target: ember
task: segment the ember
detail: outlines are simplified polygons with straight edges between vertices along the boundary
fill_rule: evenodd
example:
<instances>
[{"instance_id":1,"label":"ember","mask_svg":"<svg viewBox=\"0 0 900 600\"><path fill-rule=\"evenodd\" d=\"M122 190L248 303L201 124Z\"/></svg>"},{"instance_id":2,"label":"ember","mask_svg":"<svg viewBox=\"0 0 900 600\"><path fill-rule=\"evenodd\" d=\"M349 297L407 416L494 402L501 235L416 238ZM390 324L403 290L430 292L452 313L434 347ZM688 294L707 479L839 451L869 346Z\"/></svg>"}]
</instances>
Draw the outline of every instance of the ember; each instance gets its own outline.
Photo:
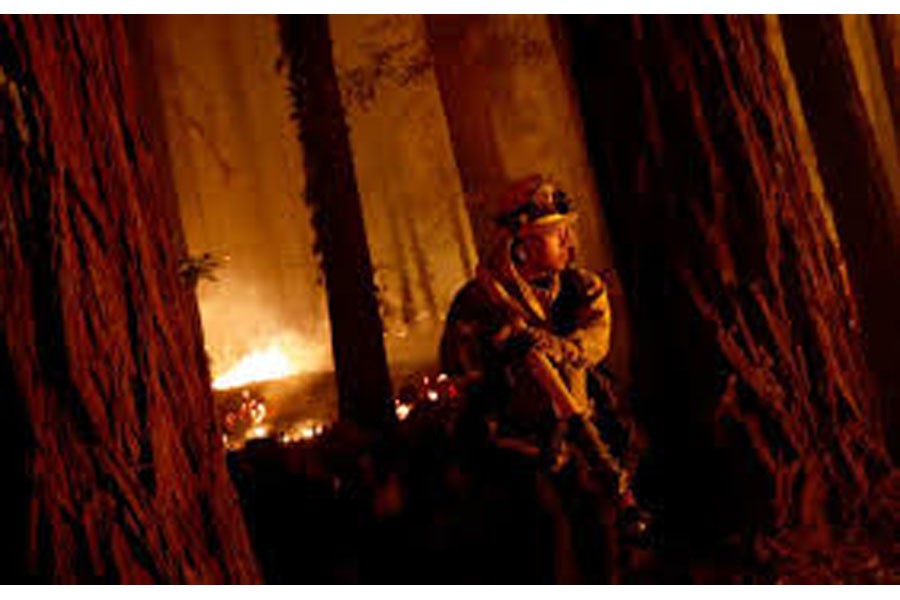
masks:
<instances>
[{"instance_id":1,"label":"ember","mask_svg":"<svg viewBox=\"0 0 900 600\"><path fill-rule=\"evenodd\" d=\"M433 379L427 375L415 376L411 378L410 382L400 387L399 394L394 400L394 412L398 421L405 421L411 414L425 410L431 404L446 403L457 398L458 392L456 385L446 373L440 373ZM448 406L447 410L452 410L454 406Z\"/></svg>"},{"instance_id":2,"label":"ember","mask_svg":"<svg viewBox=\"0 0 900 600\"><path fill-rule=\"evenodd\" d=\"M313 420L305 420L295 424L286 430L281 432L278 437L280 443L285 445L314 439L323 434L326 430L326 424L322 422Z\"/></svg>"},{"instance_id":3,"label":"ember","mask_svg":"<svg viewBox=\"0 0 900 600\"><path fill-rule=\"evenodd\" d=\"M271 426L265 422L270 413L264 397L248 388L232 396L230 402L223 407L222 425L224 433L223 438L225 447L230 450L239 449L245 440L267 437Z\"/></svg>"},{"instance_id":4,"label":"ember","mask_svg":"<svg viewBox=\"0 0 900 600\"><path fill-rule=\"evenodd\" d=\"M399 421L405 420L409 415L412 410L412 406L409 404L405 404L398 400L395 400L395 413Z\"/></svg>"}]
</instances>

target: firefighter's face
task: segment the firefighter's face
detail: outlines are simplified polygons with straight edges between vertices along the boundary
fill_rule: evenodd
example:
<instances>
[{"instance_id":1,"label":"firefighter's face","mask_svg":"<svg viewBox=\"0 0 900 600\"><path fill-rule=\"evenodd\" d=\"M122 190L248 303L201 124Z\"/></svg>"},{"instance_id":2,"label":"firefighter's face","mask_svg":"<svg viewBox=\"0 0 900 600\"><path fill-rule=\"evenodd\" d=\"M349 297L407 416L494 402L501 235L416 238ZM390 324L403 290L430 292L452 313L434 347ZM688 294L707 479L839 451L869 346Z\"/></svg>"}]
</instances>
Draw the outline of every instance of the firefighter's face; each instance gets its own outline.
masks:
<instances>
[{"instance_id":1,"label":"firefighter's face","mask_svg":"<svg viewBox=\"0 0 900 600\"><path fill-rule=\"evenodd\" d=\"M565 222L540 229L530 233L523 241L526 269L535 272L559 272L566 268L574 259L575 247L574 233L569 223Z\"/></svg>"}]
</instances>

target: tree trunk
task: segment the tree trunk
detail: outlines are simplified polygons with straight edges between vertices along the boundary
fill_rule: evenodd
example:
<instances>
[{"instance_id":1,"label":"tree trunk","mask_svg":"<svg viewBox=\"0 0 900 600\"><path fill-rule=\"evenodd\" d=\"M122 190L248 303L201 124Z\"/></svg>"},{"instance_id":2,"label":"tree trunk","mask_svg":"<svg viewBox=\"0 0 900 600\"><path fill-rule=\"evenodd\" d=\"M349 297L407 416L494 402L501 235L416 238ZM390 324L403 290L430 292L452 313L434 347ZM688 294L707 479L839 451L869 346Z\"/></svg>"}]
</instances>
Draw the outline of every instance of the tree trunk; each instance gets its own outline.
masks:
<instances>
[{"instance_id":1,"label":"tree trunk","mask_svg":"<svg viewBox=\"0 0 900 600\"><path fill-rule=\"evenodd\" d=\"M865 104L867 90L862 88L851 61L840 22L842 16L782 16L786 46L816 150L820 171L829 195L847 259L850 277L858 293L864 335L872 367L878 378L881 394L879 412L885 416L886 425L900 424L897 406L900 401L900 372L896 367L896 357L900 349L897 333L900 329L900 224L900 198L890 173L898 169L880 149L876 141L876 124L869 119ZM893 438L894 453L900 453L900 440ZM893 128L891 123L882 123L882 127Z\"/></svg>"},{"instance_id":2,"label":"tree trunk","mask_svg":"<svg viewBox=\"0 0 900 600\"><path fill-rule=\"evenodd\" d=\"M875 393L862 348L858 313L840 244L826 199L817 186L814 159L804 147L803 126L777 23L773 18L717 17L675 18L635 17L631 19L573 19L568 22L591 150L638 329L637 408L647 421L668 480L658 484L668 503L668 518L683 519L682 541L700 532L720 541L730 533L747 542L763 568L800 580L876 580L885 577L885 563L866 544L838 543L884 514L873 500L892 469L872 409Z\"/></svg>"},{"instance_id":3,"label":"tree trunk","mask_svg":"<svg viewBox=\"0 0 900 600\"><path fill-rule=\"evenodd\" d=\"M3 322L0 343L0 382L14 425L3 477L14 477L18 507L5 518L21 534L14 538L12 574L59 582L251 582L259 579L237 500L226 470L221 435L214 418L213 403L196 304L192 291L178 276L178 257L184 252L173 229L172 201L163 197L138 110L121 19L116 17L4 17L0 24L0 113L3 141L0 151L0 298Z\"/></svg>"},{"instance_id":4,"label":"tree trunk","mask_svg":"<svg viewBox=\"0 0 900 600\"><path fill-rule=\"evenodd\" d=\"M332 48L327 15L281 17L280 28L303 150L307 178L306 201L313 207L313 218L326 284L341 416L361 424L378 427L390 420L391 387L371 261L340 92L332 59Z\"/></svg>"}]
</instances>

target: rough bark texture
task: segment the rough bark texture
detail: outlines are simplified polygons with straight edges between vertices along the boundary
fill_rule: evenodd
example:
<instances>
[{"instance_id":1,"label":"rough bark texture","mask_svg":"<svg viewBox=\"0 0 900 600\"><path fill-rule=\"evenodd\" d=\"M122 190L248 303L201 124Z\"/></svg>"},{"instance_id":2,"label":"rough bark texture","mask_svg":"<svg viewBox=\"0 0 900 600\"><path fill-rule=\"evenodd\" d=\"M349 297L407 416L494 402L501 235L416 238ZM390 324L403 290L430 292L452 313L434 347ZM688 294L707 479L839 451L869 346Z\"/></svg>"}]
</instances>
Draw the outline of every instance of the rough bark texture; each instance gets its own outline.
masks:
<instances>
[{"instance_id":1,"label":"rough bark texture","mask_svg":"<svg viewBox=\"0 0 900 600\"><path fill-rule=\"evenodd\" d=\"M794 16L781 18L787 50L815 145L820 171L828 193L847 259L850 277L859 296L864 338L872 367L878 378L881 394L879 406L887 425L900 425L900 373L895 362L900 346L897 334L900 329L900 223L900 200L892 189L889 171L896 167L884 160L875 138L874 124L869 120L865 106L865 91L854 73L838 16ZM900 453L900 439L892 438L894 454Z\"/></svg>"},{"instance_id":2,"label":"rough bark texture","mask_svg":"<svg viewBox=\"0 0 900 600\"><path fill-rule=\"evenodd\" d=\"M306 200L313 209L313 221L317 235L316 250L320 253L326 284L341 416L366 425L378 426L388 422L391 408L391 388L371 262L340 93L332 59L328 16L308 16L282 17L280 22L281 34L292 94L294 99L307 176Z\"/></svg>"},{"instance_id":3,"label":"rough bark texture","mask_svg":"<svg viewBox=\"0 0 900 600\"><path fill-rule=\"evenodd\" d=\"M252 582L258 574L225 463L220 434L216 424L195 299L177 275L180 248L170 207L155 179L156 171L138 115L121 19L94 17L4 17L0 23L0 129L0 303L2 310L0 361L4 406L14 417L13 444L4 457L17 484L12 495L19 509L3 517L22 534L13 539L11 573L52 581L169 582Z\"/></svg>"},{"instance_id":4,"label":"rough bark texture","mask_svg":"<svg viewBox=\"0 0 900 600\"><path fill-rule=\"evenodd\" d=\"M780 31L764 18L720 17L673 18L635 17L631 19L575 19L568 21L592 153L638 327L638 406L648 422L667 480L659 484L669 520L683 520L682 542L691 545L700 537L738 542L749 554L736 560L757 562L761 574L798 580L884 580L897 559L891 536L879 547L874 523L889 537L898 497L890 498L892 468L872 408L876 393L864 358L858 311L829 206L811 184L809 159L803 155L779 59Z\"/></svg>"}]
</instances>

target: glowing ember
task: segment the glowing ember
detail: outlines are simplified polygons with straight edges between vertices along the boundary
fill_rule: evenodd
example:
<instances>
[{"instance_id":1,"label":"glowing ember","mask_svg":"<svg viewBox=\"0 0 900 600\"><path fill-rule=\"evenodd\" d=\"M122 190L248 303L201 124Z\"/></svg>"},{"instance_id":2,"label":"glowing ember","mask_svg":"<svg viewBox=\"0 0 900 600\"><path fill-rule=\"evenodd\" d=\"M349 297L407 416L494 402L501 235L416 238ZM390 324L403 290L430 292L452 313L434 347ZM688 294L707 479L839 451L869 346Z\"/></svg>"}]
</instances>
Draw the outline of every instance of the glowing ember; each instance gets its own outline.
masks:
<instances>
[{"instance_id":1,"label":"glowing ember","mask_svg":"<svg viewBox=\"0 0 900 600\"><path fill-rule=\"evenodd\" d=\"M268 436L270 432L269 426L263 425L258 425L248 430L245 436L246 439L259 439L264 438Z\"/></svg>"},{"instance_id":2,"label":"glowing ember","mask_svg":"<svg viewBox=\"0 0 900 600\"><path fill-rule=\"evenodd\" d=\"M280 434L279 439L282 444L289 444L313 439L323 434L326 428L324 423L316 421L311 421L307 420L296 424L289 429Z\"/></svg>"},{"instance_id":3,"label":"glowing ember","mask_svg":"<svg viewBox=\"0 0 900 600\"><path fill-rule=\"evenodd\" d=\"M426 375L415 375L408 379L406 383L400 387L398 395L393 402L394 413L398 421L405 421L421 413L424 415L430 412L434 414L442 413L449 414L459 409L459 404L456 400L459 396L459 391L453 378L445 373L439 373L433 377Z\"/></svg>"},{"instance_id":4,"label":"glowing ember","mask_svg":"<svg viewBox=\"0 0 900 600\"><path fill-rule=\"evenodd\" d=\"M299 373L299 368L295 365L279 343L275 342L264 349L253 351L242 358L235 366L213 380L213 389L219 390L230 389L251 383L284 378Z\"/></svg>"},{"instance_id":5,"label":"glowing ember","mask_svg":"<svg viewBox=\"0 0 900 600\"><path fill-rule=\"evenodd\" d=\"M404 421L409 415L412 409L411 405L398 402L395 406L395 413L399 421Z\"/></svg>"}]
</instances>

